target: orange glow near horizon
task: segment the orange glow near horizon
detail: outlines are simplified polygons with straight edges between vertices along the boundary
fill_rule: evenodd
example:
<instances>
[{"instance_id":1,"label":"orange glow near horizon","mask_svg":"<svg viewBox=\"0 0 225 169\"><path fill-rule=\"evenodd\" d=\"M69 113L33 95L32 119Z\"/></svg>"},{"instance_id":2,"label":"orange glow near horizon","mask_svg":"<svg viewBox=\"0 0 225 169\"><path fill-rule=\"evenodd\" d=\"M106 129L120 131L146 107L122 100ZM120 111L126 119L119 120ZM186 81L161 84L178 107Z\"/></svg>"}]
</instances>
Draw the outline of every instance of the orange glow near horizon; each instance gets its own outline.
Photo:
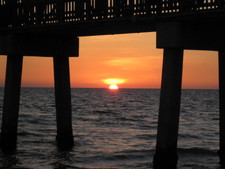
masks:
<instances>
[{"instance_id":1,"label":"orange glow near horizon","mask_svg":"<svg viewBox=\"0 0 225 169\"><path fill-rule=\"evenodd\" d=\"M119 84L123 84L125 81L125 79L114 78L111 78L107 79L103 79L102 81L107 84L114 85L112 84L116 85Z\"/></svg>"},{"instance_id":2,"label":"orange glow near horizon","mask_svg":"<svg viewBox=\"0 0 225 169\"><path fill-rule=\"evenodd\" d=\"M76 88L106 88L106 85L119 84L120 88L161 88L161 75L162 69L163 49L156 49L156 33L140 33L136 34L109 35L105 36L80 37L80 50L79 57L70 57L70 77L71 87ZM218 89L218 53L210 51L201 51L185 50L184 55L183 81L182 84L182 88L214 89ZM24 57L22 80L22 87L54 87L53 59L50 57ZM0 85L4 87L6 60L6 56L0 56Z\"/></svg>"}]
</instances>

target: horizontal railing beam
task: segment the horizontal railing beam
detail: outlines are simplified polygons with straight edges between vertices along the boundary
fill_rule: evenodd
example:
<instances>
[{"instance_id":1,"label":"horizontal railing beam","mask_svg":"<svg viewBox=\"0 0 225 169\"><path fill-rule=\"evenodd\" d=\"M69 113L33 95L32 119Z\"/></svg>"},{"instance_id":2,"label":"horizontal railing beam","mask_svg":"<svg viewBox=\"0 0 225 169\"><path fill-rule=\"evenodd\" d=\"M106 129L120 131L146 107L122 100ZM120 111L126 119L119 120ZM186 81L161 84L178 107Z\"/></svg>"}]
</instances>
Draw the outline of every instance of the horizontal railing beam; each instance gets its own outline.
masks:
<instances>
[{"instance_id":1,"label":"horizontal railing beam","mask_svg":"<svg viewBox=\"0 0 225 169\"><path fill-rule=\"evenodd\" d=\"M80 0L25 0L21 1L9 0L1 0L0 7L0 28L17 27L24 27L28 25L37 25L57 23L63 23L67 22L71 23L83 21L91 21L103 19L114 19L132 17L134 16L139 17L151 17L160 16L192 13L202 11L209 11L225 9L225 2L222 0L187 0L189 1L181 0L84 0L86 1Z\"/></svg>"}]
</instances>

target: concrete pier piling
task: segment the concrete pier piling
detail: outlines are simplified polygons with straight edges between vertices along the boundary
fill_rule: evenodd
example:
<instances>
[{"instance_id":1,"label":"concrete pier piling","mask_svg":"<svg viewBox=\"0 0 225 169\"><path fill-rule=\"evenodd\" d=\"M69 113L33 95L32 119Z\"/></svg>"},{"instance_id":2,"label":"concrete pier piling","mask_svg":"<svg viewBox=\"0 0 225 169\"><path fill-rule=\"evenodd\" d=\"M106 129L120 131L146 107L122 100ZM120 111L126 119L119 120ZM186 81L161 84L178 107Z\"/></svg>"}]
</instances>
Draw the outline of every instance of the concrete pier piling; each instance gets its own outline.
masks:
<instances>
[{"instance_id":1,"label":"concrete pier piling","mask_svg":"<svg viewBox=\"0 0 225 169\"><path fill-rule=\"evenodd\" d=\"M220 123L219 121L220 135L219 139L220 141L219 148L219 152L218 152L220 160L220 164L223 166L225 166L225 52L224 50L220 50L219 53L219 115Z\"/></svg>"},{"instance_id":2,"label":"concrete pier piling","mask_svg":"<svg viewBox=\"0 0 225 169\"><path fill-rule=\"evenodd\" d=\"M224 43L225 36L224 31L224 27L220 25L213 25L206 23L199 23L191 24L180 22L165 22L157 24L157 48L164 48L164 60L161 91L159 114L158 130L156 150L155 156L153 161L156 168L175 168L177 161L177 141L179 118L180 100L181 88L182 66L183 50L189 49L194 50L206 50L219 51L219 84L220 92L219 90L220 114L220 148L219 152L220 160L220 164L224 166L225 164L225 68L225 58Z\"/></svg>"},{"instance_id":3,"label":"concrete pier piling","mask_svg":"<svg viewBox=\"0 0 225 169\"><path fill-rule=\"evenodd\" d=\"M7 60L6 78L5 83L5 90L3 108L2 124L1 135L1 148L9 150L14 149L16 148L17 134L18 119L19 105L20 98L21 78L22 70L23 56L21 55L8 55Z\"/></svg>"},{"instance_id":4,"label":"concrete pier piling","mask_svg":"<svg viewBox=\"0 0 225 169\"><path fill-rule=\"evenodd\" d=\"M53 34L38 34L24 34L2 35L0 37L0 54L4 55L8 55L6 76L5 91L3 110L2 126L1 131L1 142L2 148L9 149L16 148L17 132L19 105L21 82L22 64L23 56L35 56L50 57L54 56L54 68L55 86L56 108L57 132L57 143L59 147L70 147L73 145L72 122L71 113L72 115L71 106L71 96L69 66L69 56L78 56L79 48L79 39L68 34L57 34L57 36Z\"/></svg>"},{"instance_id":5,"label":"concrete pier piling","mask_svg":"<svg viewBox=\"0 0 225 169\"><path fill-rule=\"evenodd\" d=\"M159 113L157 138L156 151L153 162L155 168L163 168L161 167L171 168L171 167L175 168L177 163L178 158L177 153L177 144L178 130L179 120L180 106L181 88L182 76L183 54L183 49L164 49L163 69L162 78Z\"/></svg>"},{"instance_id":6,"label":"concrete pier piling","mask_svg":"<svg viewBox=\"0 0 225 169\"><path fill-rule=\"evenodd\" d=\"M71 97L70 81L69 64L69 57L56 56L53 58L54 62L54 69L55 89L56 109L57 130L57 134L56 138L58 146L61 147L68 147L73 146L72 122Z\"/></svg>"}]
</instances>

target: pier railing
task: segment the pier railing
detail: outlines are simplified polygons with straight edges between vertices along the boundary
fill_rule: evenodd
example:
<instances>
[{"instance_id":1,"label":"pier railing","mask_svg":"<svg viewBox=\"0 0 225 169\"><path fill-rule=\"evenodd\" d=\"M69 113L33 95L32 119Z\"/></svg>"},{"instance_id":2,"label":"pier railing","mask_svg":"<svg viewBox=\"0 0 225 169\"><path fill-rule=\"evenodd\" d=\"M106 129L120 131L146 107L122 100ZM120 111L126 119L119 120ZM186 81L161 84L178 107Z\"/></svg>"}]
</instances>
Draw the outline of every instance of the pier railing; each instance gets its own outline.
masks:
<instances>
[{"instance_id":1,"label":"pier railing","mask_svg":"<svg viewBox=\"0 0 225 169\"><path fill-rule=\"evenodd\" d=\"M225 0L0 0L0 28L15 27L23 27L29 25L40 25L44 24L65 23L84 22L98 20L106 20L123 18L132 17L151 17L169 15L183 14L194 13L201 11L209 11L225 9Z\"/></svg>"}]
</instances>

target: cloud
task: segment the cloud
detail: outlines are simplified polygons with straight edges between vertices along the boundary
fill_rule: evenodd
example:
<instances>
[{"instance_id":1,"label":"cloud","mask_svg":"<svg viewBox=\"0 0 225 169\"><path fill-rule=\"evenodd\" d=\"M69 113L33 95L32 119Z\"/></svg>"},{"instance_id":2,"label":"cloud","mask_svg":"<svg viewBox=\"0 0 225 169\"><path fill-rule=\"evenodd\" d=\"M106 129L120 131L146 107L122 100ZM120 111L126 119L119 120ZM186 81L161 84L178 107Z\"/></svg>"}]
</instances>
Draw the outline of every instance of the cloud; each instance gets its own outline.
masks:
<instances>
[{"instance_id":1,"label":"cloud","mask_svg":"<svg viewBox=\"0 0 225 169\"><path fill-rule=\"evenodd\" d=\"M142 67L142 68L147 66L152 62L156 62L153 60L159 59L158 57L146 56L144 57L140 57L132 58L134 57L126 58L112 59L104 62L107 64L107 65L116 67L124 70L128 70L140 68Z\"/></svg>"},{"instance_id":2,"label":"cloud","mask_svg":"<svg viewBox=\"0 0 225 169\"><path fill-rule=\"evenodd\" d=\"M109 78L107 79L102 79L101 81L107 84L111 84L109 85L114 84L123 84L126 80L125 79L113 78Z\"/></svg>"}]
</instances>

